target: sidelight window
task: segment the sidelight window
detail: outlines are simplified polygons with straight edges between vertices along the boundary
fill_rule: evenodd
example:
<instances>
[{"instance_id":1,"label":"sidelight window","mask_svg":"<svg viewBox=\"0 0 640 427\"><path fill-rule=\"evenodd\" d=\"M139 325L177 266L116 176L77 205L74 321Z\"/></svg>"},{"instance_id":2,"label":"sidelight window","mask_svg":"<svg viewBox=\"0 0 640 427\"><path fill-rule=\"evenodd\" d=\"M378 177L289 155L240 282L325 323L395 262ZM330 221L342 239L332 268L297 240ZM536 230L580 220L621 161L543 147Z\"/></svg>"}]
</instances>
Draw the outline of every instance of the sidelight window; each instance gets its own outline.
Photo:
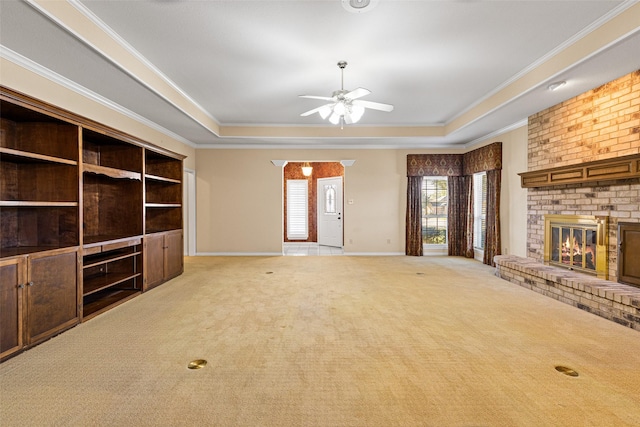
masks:
<instances>
[{"instance_id":1,"label":"sidelight window","mask_svg":"<svg viewBox=\"0 0 640 427\"><path fill-rule=\"evenodd\" d=\"M290 240L304 240L308 239L308 180L287 180L287 238Z\"/></svg>"},{"instance_id":2,"label":"sidelight window","mask_svg":"<svg viewBox=\"0 0 640 427\"><path fill-rule=\"evenodd\" d=\"M448 200L448 182L447 177L434 176L423 177L422 186L422 229L423 243L428 244L443 245L447 243L447 222Z\"/></svg>"},{"instance_id":3,"label":"sidelight window","mask_svg":"<svg viewBox=\"0 0 640 427\"><path fill-rule=\"evenodd\" d=\"M487 179L486 172L473 174L474 220L474 246L476 249L483 250L485 246L487 203Z\"/></svg>"}]
</instances>

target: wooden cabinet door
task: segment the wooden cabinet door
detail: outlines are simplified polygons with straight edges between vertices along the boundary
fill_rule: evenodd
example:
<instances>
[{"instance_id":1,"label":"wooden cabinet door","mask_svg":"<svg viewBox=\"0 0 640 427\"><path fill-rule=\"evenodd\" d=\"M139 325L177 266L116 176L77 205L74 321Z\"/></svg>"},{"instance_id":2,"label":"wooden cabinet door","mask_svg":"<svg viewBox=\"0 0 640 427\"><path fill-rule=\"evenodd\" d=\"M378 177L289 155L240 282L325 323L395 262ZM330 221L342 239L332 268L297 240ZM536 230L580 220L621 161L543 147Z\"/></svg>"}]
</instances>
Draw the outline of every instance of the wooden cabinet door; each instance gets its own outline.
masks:
<instances>
[{"instance_id":1,"label":"wooden cabinet door","mask_svg":"<svg viewBox=\"0 0 640 427\"><path fill-rule=\"evenodd\" d=\"M25 268L25 258L18 258L0 261L0 359L1 359L21 349L23 345L23 315L22 302L25 280L24 266Z\"/></svg>"},{"instance_id":2,"label":"wooden cabinet door","mask_svg":"<svg viewBox=\"0 0 640 427\"><path fill-rule=\"evenodd\" d=\"M165 281L179 275L183 272L183 253L184 249L183 244L183 237L182 230L178 230L165 233Z\"/></svg>"},{"instance_id":3,"label":"wooden cabinet door","mask_svg":"<svg viewBox=\"0 0 640 427\"><path fill-rule=\"evenodd\" d=\"M164 281L165 274L164 269L164 235L159 233L145 236L144 248L145 252L144 256L145 260L144 273L145 277L144 286L145 291L150 289L158 285Z\"/></svg>"},{"instance_id":4,"label":"wooden cabinet door","mask_svg":"<svg viewBox=\"0 0 640 427\"><path fill-rule=\"evenodd\" d=\"M77 250L57 250L55 254L47 253L30 255L27 269L28 275L28 280L26 300L26 313L27 317L26 334L27 344L32 344L50 337L79 322L78 297L78 265Z\"/></svg>"}]
</instances>

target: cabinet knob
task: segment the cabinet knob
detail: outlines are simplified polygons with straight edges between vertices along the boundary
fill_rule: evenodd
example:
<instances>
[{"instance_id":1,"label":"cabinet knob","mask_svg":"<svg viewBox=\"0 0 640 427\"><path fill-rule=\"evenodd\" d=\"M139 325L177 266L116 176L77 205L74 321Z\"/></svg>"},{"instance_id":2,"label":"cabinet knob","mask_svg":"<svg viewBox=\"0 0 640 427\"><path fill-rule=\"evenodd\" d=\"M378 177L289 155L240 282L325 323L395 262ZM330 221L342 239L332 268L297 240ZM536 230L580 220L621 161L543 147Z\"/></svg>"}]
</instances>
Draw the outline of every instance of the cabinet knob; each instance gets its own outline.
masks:
<instances>
[{"instance_id":1,"label":"cabinet knob","mask_svg":"<svg viewBox=\"0 0 640 427\"><path fill-rule=\"evenodd\" d=\"M20 289L24 288L26 286L23 284L19 284L16 286Z\"/></svg>"},{"instance_id":2,"label":"cabinet knob","mask_svg":"<svg viewBox=\"0 0 640 427\"><path fill-rule=\"evenodd\" d=\"M32 281L28 282L27 286L28 285L29 286L33 286L34 284Z\"/></svg>"}]
</instances>

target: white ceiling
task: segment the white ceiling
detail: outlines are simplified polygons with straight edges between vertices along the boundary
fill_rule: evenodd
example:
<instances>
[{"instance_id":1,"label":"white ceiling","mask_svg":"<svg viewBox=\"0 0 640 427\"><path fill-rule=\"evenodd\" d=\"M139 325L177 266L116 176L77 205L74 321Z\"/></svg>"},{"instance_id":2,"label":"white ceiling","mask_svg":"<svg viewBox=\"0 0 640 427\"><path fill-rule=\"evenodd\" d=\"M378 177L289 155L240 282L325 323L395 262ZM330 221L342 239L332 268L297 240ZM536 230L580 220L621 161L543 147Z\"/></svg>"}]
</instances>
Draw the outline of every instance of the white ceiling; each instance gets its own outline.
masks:
<instances>
[{"instance_id":1,"label":"white ceiling","mask_svg":"<svg viewBox=\"0 0 640 427\"><path fill-rule=\"evenodd\" d=\"M0 1L0 41L3 57L37 71L118 108L196 147L422 147L469 146L478 140L522 123L529 115L640 68L640 17L638 1L481 1L477 0L409 1L379 0L369 11L355 14L344 9L340 0L256 1L187 1L181 0L56 2L39 0L25 1ZM298 98L302 94L328 96L341 85L337 61L346 59L345 88L365 87L373 92L364 99L395 105L392 113L368 110L361 121L342 130L317 116L299 117L302 112L321 105L322 101ZM569 83L554 93L546 89L548 83L563 79Z\"/></svg>"}]
</instances>

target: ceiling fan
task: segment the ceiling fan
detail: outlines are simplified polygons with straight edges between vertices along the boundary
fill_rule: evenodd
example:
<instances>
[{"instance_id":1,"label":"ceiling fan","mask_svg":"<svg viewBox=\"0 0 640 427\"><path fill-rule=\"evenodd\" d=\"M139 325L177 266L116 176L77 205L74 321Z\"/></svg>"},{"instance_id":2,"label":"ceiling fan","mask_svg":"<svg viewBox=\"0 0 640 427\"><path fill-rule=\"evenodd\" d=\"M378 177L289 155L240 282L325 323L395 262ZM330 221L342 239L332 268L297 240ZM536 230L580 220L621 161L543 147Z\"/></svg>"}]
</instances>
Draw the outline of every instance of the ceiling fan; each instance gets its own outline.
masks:
<instances>
[{"instance_id":1,"label":"ceiling fan","mask_svg":"<svg viewBox=\"0 0 640 427\"><path fill-rule=\"evenodd\" d=\"M350 124L358 122L363 115L366 108L382 111L390 112L394 109L393 105L361 100L361 98L371 93L369 90L361 87L354 90L350 91L344 89L344 69L347 64L346 60L336 63L341 70L341 89L334 91L331 97L308 95L300 95L301 98L319 99L330 102L321 106L305 112L301 114L302 118L317 112L324 120L328 117L331 124Z\"/></svg>"}]
</instances>

